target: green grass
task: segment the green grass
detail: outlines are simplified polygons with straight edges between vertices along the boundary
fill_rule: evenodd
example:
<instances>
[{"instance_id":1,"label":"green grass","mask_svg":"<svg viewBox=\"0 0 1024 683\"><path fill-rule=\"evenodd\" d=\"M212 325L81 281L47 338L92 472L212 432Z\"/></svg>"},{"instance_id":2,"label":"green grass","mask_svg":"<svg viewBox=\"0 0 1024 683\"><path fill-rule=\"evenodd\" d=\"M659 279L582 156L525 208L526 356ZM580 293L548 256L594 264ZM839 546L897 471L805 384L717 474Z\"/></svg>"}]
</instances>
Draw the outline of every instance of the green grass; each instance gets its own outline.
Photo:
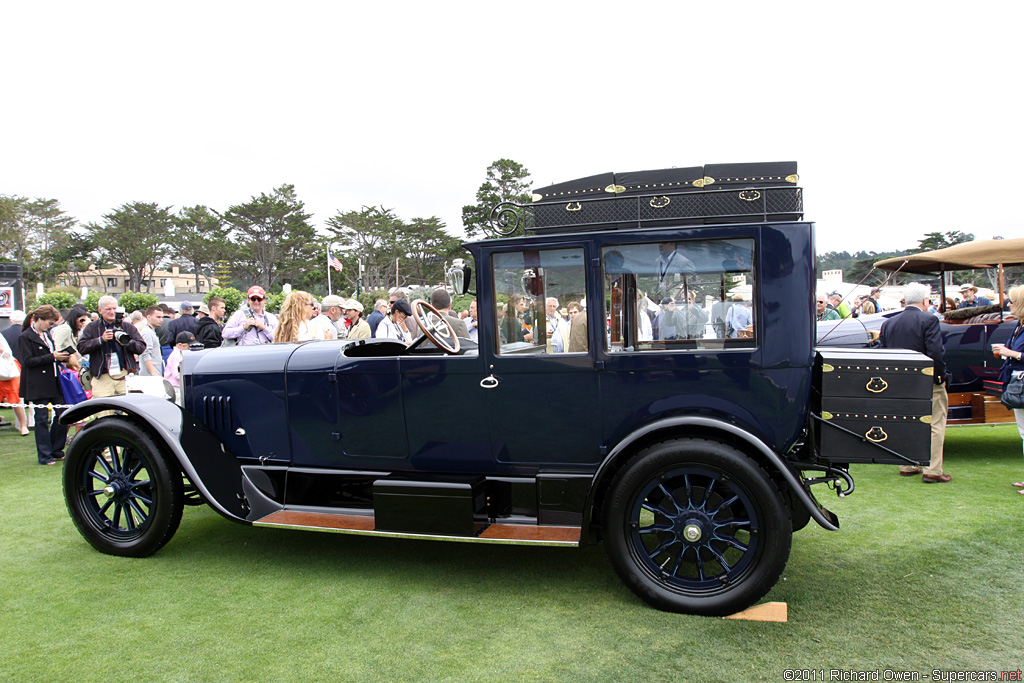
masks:
<instances>
[{"instance_id":1,"label":"green grass","mask_svg":"<svg viewBox=\"0 0 1024 683\"><path fill-rule=\"evenodd\" d=\"M955 477L952 484L924 485L919 478L898 478L895 466L855 466L856 493L844 500L823 489L818 497L841 517L842 530L828 533L812 525L797 534L785 576L766 598L789 604L789 623L757 623L661 613L642 604L617 580L599 547L576 550L407 541L245 527L228 521L207 508L187 508L178 534L155 556L140 560L116 558L94 551L77 533L66 512L60 486L60 467L38 467L31 438L0 429L0 680L21 681L741 681L783 681L785 669L917 670L952 669L1016 670L1022 665L1024 608L1024 496L1015 495L1008 483L1024 478L1021 444L1014 425L949 429L945 469Z\"/></svg>"}]
</instances>

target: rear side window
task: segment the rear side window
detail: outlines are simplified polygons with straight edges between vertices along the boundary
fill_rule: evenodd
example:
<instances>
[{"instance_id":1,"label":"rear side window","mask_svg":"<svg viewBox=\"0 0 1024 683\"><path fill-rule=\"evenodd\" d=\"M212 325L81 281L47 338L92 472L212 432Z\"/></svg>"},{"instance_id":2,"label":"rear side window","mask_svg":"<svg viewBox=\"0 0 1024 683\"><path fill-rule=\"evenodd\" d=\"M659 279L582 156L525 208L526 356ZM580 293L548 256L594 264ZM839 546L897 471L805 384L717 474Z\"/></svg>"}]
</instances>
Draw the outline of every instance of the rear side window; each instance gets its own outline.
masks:
<instances>
[{"instance_id":1,"label":"rear side window","mask_svg":"<svg viewBox=\"0 0 1024 683\"><path fill-rule=\"evenodd\" d=\"M723 239L616 245L602 250L603 294L607 324L606 349L611 352L753 348L756 344L757 287L754 266L754 241L750 239Z\"/></svg>"},{"instance_id":2,"label":"rear side window","mask_svg":"<svg viewBox=\"0 0 1024 683\"><path fill-rule=\"evenodd\" d=\"M499 332L496 342L498 355L533 355L587 352L586 325L577 328L577 334L572 334L570 309L577 310L585 294L584 252L582 248L569 248L498 253L493 256L493 278L496 295L496 310L492 312Z\"/></svg>"}]
</instances>

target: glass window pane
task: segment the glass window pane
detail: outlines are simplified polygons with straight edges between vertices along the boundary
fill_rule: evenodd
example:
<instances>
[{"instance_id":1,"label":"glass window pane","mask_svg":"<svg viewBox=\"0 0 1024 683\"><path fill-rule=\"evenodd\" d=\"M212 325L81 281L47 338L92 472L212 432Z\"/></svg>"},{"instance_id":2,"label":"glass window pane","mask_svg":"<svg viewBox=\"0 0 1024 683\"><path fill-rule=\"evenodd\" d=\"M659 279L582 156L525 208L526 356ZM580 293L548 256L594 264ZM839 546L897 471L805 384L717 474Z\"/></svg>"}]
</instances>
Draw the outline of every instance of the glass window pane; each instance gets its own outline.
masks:
<instances>
[{"instance_id":1,"label":"glass window pane","mask_svg":"<svg viewBox=\"0 0 1024 683\"><path fill-rule=\"evenodd\" d=\"M691 350L749 348L756 346L754 244L752 239L726 239L722 240L693 240L658 243L618 245L603 249L602 256L605 311L609 322L605 347L610 351Z\"/></svg>"},{"instance_id":2,"label":"glass window pane","mask_svg":"<svg viewBox=\"0 0 1024 683\"><path fill-rule=\"evenodd\" d=\"M498 253L493 256L493 278L497 302L496 309L493 313L499 332L496 351L501 355L537 355L557 353L583 352L587 350L585 323L572 334L572 322L568 314L568 308L578 309L580 300L585 296L584 252L581 248Z\"/></svg>"}]
</instances>

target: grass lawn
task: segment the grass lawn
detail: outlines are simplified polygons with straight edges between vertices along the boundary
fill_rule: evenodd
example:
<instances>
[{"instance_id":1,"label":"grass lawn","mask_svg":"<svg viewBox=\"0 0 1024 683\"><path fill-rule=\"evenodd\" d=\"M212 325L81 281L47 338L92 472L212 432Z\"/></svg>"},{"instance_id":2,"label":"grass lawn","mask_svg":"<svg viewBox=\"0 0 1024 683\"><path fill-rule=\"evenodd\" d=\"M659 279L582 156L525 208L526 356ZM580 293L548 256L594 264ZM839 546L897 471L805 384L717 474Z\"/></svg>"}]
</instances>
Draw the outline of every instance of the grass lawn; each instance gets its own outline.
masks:
<instances>
[{"instance_id":1,"label":"grass lawn","mask_svg":"<svg viewBox=\"0 0 1024 683\"><path fill-rule=\"evenodd\" d=\"M38 467L31 437L21 438L8 426L0 436L0 681L510 681L783 681L785 669L852 670L1016 670L1024 666L1024 500L1008 484L1024 478L1021 444L1014 425L951 428L947 434L946 471L955 476L952 484L924 485L919 478L898 478L895 466L855 465L856 493L844 500L819 486L819 499L841 517L842 530L829 533L812 524L797 534L785 576L765 599L789 604L789 623L758 623L661 613L642 604L618 581L599 546L581 549L533 548L397 540L246 527L226 520L208 508L186 508L178 534L157 555L140 560L111 557L93 550L79 535L67 515L60 486L61 467Z\"/></svg>"}]
</instances>

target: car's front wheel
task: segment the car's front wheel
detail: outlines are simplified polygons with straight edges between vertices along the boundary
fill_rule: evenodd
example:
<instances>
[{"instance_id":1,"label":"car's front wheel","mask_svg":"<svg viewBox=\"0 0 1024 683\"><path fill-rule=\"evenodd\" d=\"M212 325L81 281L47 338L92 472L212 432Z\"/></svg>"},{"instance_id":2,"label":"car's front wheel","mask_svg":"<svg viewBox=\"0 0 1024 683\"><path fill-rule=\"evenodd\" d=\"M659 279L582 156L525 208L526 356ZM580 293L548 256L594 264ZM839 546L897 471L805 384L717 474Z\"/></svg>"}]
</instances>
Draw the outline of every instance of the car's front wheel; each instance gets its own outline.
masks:
<instances>
[{"instance_id":1,"label":"car's front wheel","mask_svg":"<svg viewBox=\"0 0 1024 683\"><path fill-rule=\"evenodd\" d=\"M779 578L787 562L791 543L791 521L781 493L763 470L742 453L723 443L699 439L677 439L652 445L629 462L615 478L607 495L603 523L604 540L610 561L624 582L643 600L663 610L708 615L727 615L743 610L765 595Z\"/></svg>"},{"instance_id":2,"label":"car's front wheel","mask_svg":"<svg viewBox=\"0 0 1024 683\"><path fill-rule=\"evenodd\" d=\"M183 482L175 464L169 463L152 438L129 421L117 416L97 420L74 439L68 452L63 474L64 493L70 515L84 538L98 550L109 554L142 558L154 553L170 540L179 525L183 508Z\"/></svg>"}]
</instances>

